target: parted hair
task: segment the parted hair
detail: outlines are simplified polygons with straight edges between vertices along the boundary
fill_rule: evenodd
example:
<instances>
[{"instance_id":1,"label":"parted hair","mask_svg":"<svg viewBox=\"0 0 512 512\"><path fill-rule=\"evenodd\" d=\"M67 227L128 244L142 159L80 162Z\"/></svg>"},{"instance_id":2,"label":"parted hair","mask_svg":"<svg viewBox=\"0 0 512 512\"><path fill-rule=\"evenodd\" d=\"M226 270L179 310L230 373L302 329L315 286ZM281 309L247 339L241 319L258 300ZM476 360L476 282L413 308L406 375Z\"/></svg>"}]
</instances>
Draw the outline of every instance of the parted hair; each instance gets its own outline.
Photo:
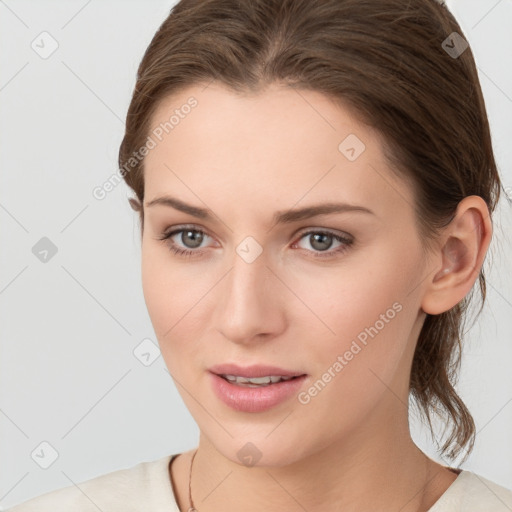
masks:
<instances>
[{"instance_id":1,"label":"parted hair","mask_svg":"<svg viewBox=\"0 0 512 512\"><path fill-rule=\"evenodd\" d=\"M471 47L465 47L463 31L444 3L432 0L181 0L172 9L153 37L139 65L136 83L127 114L125 132L119 151L120 169L146 141L151 129L152 116L162 100L193 85L208 84L214 80L238 93L257 93L274 82L298 89L318 91L352 109L360 121L377 130L382 137L384 154L393 173L412 184L415 200L415 218L425 251L432 249L441 229L453 219L458 203L466 196L477 195L483 198L492 214L498 202L502 187L493 153L490 131L484 100ZM431 413L440 417L449 433L437 451L453 460L464 450L468 456L475 442L475 423L468 409L454 388L461 362L463 338L470 303L474 298L476 283L470 293L451 309L438 315L427 315L418 338L411 368L409 391L435 437ZM140 159L122 176L137 198L130 203L139 211L142 233L144 226L144 159ZM478 277L481 304L477 315L481 312L486 296L486 281L482 267Z\"/></svg>"}]
</instances>

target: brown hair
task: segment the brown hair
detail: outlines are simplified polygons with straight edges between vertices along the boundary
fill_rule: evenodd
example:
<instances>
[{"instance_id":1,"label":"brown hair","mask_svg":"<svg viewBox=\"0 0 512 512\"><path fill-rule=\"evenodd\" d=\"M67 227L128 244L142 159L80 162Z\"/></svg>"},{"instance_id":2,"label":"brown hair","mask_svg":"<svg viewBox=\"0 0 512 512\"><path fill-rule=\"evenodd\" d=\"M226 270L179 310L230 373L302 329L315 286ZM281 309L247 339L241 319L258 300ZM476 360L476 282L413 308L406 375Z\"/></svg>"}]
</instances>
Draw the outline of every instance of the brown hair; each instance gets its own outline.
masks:
<instances>
[{"instance_id":1,"label":"brown hair","mask_svg":"<svg viewBox=\"0 0 512 512\"><path fill-rule=\"evenodd\" d=\"M161 100L190 86L217 80L235 92L256 93L271 83L283 83L293 87L318 91L354 110L361 121L376 129L383 138L384 150L393 171L414 185L417 224L426 250L430 249L439 229L450 222L460 201L468 195L482 196L492 214L499 199L501 184L494 157L484 101L471 48L460 46L463 31L445 5L435 0L181 0L158 29L139 66L136 85L126 119L126 132L119 151L120 168L144 145L149 134L152 115ZM453 460L465 446L470 454L474 444L475 428L473 418L454 388L461 358L463 325L474 289L458 305L440 315L427 315L417 343L410 376L410 391L425 416L434 435L429 408L453 426L450 435L440 450ZM143 158L122 175L141 205L144 199ZM482 309L486 295L485 276L482 268L479 275ZM143 207L138 206L142 231L144 226ZM457 45L452 32L460 36Z\"/></svg>"}]
</instances>

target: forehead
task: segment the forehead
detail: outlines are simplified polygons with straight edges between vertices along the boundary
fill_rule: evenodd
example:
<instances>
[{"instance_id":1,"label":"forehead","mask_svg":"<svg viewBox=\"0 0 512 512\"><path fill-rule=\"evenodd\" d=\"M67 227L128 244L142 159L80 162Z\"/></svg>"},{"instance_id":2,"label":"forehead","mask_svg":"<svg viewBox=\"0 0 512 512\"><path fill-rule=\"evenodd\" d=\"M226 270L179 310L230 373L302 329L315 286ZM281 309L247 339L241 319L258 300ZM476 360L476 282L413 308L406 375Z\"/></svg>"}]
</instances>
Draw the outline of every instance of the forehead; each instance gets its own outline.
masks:
<instances>
[{"instance_id":1,"label":"forehead","mask_svg":"<svg viewBox=\"0 0 512 512\"><path fill-rule=\"evenodd\" d=\"M264 204L276 210L292 206L299 201L304 204L322 200L343 201L369 205L375 211L410 209L413 200L408 185L389 171L382 150L381 139L376 131L359 121L348 107L334 104L328 97L315 91L295 90L285 86L274 85L257 94L238 94L216 83L207 86L194 86L166 98L160 104L152 117L151 128L156 145L145 158L145 196L149 200L158 195L168 193L198 204L198 198L204 197L214 201L233 200L243 203L246 207Z\"/></svg>"}]
</instances>

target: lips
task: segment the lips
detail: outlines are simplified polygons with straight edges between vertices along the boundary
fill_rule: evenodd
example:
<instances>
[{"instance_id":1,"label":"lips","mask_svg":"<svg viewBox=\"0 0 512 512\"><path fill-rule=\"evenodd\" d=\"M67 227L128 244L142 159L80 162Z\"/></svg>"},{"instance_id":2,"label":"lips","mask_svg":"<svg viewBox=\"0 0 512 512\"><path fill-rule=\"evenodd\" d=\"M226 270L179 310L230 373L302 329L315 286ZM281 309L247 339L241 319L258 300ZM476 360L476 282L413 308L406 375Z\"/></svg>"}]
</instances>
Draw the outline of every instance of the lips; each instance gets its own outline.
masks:
<instances>
[{"instance_id":1,"label":"lips","mask_svg":"<svg viewBox=\"0 0 512 512\"><path fill-rule=\"evenodd\" d=\"M208 369L210 372L220 376L231 375L241 377L252 378L272 376L289 377L297 377L305 375L305 373L300 371L291 370L275 366L267 365L257 365L245 366L245 367L230 363L225 364L216 365Z\"/></svg>"},{"instance_id":2,"label":"lips","mask_svg":"<svg viewBox=\"0 0 512 512\"><path fill-rule=\"evenodd\" d=\"M216 397L225 405L238 412L253 413L262 413L289 401L297 396L307 377L306 375L298 376L289 380L279 382L263 386L244 386L230 382L221 376L211 372L209 374L211 387Z\"/></svg>"}]
</instances>

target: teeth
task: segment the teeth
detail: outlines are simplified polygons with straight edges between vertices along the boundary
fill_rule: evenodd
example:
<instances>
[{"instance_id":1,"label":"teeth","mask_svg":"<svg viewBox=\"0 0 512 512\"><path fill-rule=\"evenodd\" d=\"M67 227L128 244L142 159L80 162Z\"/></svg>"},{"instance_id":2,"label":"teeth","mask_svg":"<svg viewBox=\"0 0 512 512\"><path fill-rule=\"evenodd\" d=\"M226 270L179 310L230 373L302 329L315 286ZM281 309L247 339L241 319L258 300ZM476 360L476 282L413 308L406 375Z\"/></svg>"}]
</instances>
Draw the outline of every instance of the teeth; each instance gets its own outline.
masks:
<instances>
[{"instance_id":1,"label":"teeth","mask_svg":"<svg viewBox=\"0 0 512 512\"><path fill-rule=\"evenodd\" d=\"M274 376L268 376L251 378L247 378L239 376L231 375L222 375L225 379L232 383L259 386L264 385L268 385L272 383L275 383L292 379L294 377Z\"/></svg>"}]
</instances>

